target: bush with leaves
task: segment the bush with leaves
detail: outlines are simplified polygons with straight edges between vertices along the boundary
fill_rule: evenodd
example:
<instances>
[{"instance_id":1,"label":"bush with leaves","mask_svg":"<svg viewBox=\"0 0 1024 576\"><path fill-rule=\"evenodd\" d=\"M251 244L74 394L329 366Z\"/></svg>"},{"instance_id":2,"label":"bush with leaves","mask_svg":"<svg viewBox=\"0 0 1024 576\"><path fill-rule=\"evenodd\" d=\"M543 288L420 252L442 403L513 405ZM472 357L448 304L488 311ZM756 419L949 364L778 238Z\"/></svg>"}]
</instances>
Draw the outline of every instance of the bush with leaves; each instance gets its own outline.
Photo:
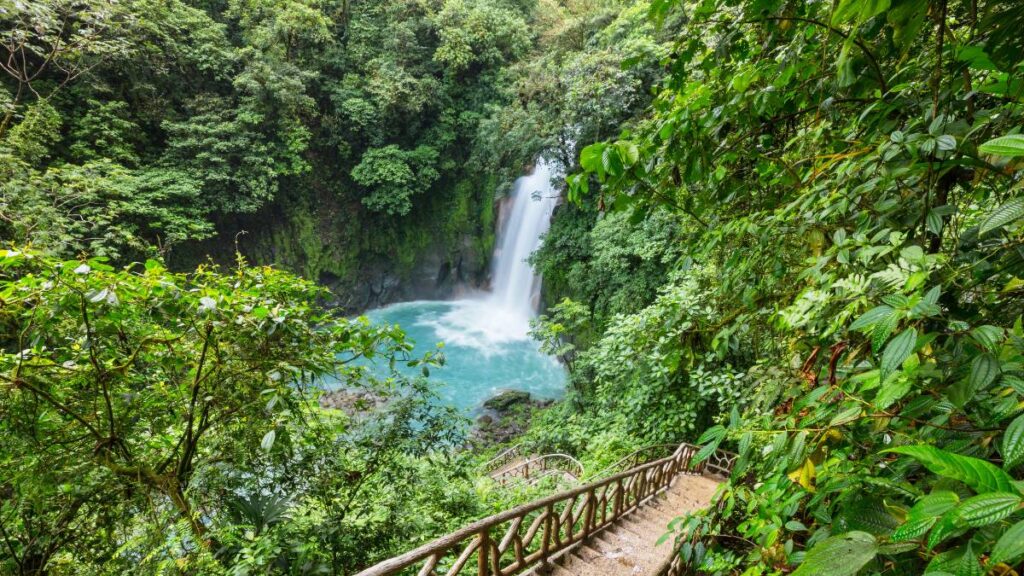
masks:
<instances>
[{"instance_id":1,"label":"bush with leaves","mask_svg":"<svg viewBox=\"0 0 1024 576\"><path fill-rule=\"evenodd\" d=\"M712 509L679 522L681 551L693 571L718 574L1010 573L1023 557L1020 440L1023 404L1022 261L1024 117L1019 81L1024 45L1018 32L1024 13L1020 2L951 0L813 3L660 0L652 5L653 18L675 24L678 41L651 109L617 139L588 146L579 154L583 172L569 177L570 197L630 211L640 220L665 207L685 217L684 256L719 271L706 297L713 310L704 339L677 343L678 354L714 354L713 366L746 372L755 394L700 438L707 448L726 447L740 452L739 462ZM649 340L672 331L654 324Z\"/></svg>"},{"instance_id":2,"label":"bush with leaves","mask_svg":"<svg viewBox=\"0 0 1024 576\"><path fill-rule=\"evenodd\" d=\"M0 369L0 547L0 571L17 574L62 573L74 565L115 572L160 573L168 569L206 573L230 567L238 574L257 564L293 572L353 569L393 552L395 544L434 534L475 511L475 495L462 467L447 460L446 451L461 438L457 416L431 402L427 384L397 376L382 381L372 377L367 362L423 364L439 361L439 356L414 357L398 328L371 326L365 319L348 320L320 307L323 290L290 274L241 262L231 271L202 267L190 275L169 272L156 260L119 271L100 258L61 262L22 251L6 250L0 254L0 325L4 325ZM322 412L316 401L324 378L328 376L346 386L368 387L389 400L383 409L362 417ZM423 477L446 479L448 491L428 497Z\"/></svg>"}]
</instances>

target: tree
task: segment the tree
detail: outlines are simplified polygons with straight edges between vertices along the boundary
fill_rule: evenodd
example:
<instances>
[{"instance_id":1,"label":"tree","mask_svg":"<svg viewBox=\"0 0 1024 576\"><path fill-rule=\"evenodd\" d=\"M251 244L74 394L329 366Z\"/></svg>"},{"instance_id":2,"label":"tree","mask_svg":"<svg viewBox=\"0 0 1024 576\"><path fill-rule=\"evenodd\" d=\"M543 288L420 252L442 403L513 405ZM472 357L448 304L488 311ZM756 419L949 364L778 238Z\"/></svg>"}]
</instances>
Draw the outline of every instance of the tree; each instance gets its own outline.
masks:
<instances>
[{"instance_id":1,"label":"tree","mask_svg":"<svg viewBox=\"0 0 1024 576\"><path fill-rule=\"evenodd\" d=\"M351 174L354 181L371 191L363 199L363 204L372 211L398 216L405 216L411 211L413 197L426 191L438 177L438 173L434 166L437 159L437 151L429 146L420 146L410 151L401 149L393 144L382 148L371 148L363 156L359 164L354 167Z\"/></svg>"},{"instance_id":2,"label":"tree","mask_svg":"<svg viewBox=\"0 0 1024 576\"><path fill-rule=\"evenodd\" d=\"M131 19L130 5L104 0L44 0L30 3L11 1L3 2L0 20L0 68L15 84L14 95L7 105L0 123L0 138L3 137L23 99L32 95L36 100L49 100L62 88L110 58L124 55L131 49L123 34Z\"/></svg>"},{"instance_id":3,"label":"tree","mask_svg":"<svg viewBox=\"0 0 1024 576\"><path fill-rule=\"evenodd\" d=\"M156 260L117 271L100 259L60 262L22 251L5 250L0 256L0 296L5 304L0 316L6 342L0 357L0 467L5 497L0 505L0 542L5 550L3 570L21 574L41 573L63 553L87 563L118 563L119 549L137 549L143 556L164 549L153 562L177 561L196 567L213 562L210 553L226 545L212 525L228 500L223 490L261 492L250 484L273 470L287 476L289 467L340 456L330 448L342 439L339 428L322 418L316 404L318 385L327 376L349 386L373 385L363 359L403 360L414 365L432 358L410 358L400 330L337 317L315 303L323 290L272 268L250 267L241 261L231 272L204 267L189 275L170 273ZM384 447L351 445L371 458L347 494L350 504L362 485L394 460L393 451L424 449L443 439L449 442L450 414L434 412L423 400L423 388L408 396L396 381L397 404L374 420L376 440L389 439ZM325 454L314 447L330 437ZM323 472L329 476L339 473L337 466ZM315 474L305 482L323 481Z\"/></svg>"}]
</instances>

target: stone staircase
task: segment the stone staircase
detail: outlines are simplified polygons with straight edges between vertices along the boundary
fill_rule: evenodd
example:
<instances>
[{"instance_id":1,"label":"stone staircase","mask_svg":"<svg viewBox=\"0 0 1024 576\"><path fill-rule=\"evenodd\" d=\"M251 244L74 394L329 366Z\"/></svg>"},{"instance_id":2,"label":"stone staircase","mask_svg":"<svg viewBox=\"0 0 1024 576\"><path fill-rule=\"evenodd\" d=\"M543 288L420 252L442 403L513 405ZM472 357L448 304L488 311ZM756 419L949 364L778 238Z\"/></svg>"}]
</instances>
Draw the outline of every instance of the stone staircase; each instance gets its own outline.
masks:
<instances>
[{"instance_id":1,"label":"stone staircase","mask_svg":"<svg viewBox=\"0 0 1024 576\"><path fill-rule=\"evenodd\" d=\"M706 476L680 476L666 491L649 500L646 504L607 528L594 534L568 553L556 558L549 567L538 567L531 573L539 576L547 574L554 576L631 576L652 575L670 559L673 553L673 538L668 538L659 545L657 540L670 531L668 525L673 519L703 508L709 504L719 482Z\"/></svg>"},{"instance_id":2,"label":"stone staircase","mask_svg":"<svg viewBox=\"0 0 1024 576\"><path fill-rule=\"evenodd\" d=\"M671 538L658 545L673 519L709 505L721 477L728 475L737 456L718 449L704 462L693 463L698 447L682 443L667 456L638 463L638 458L629 458L631 467L479 520L460 529L360 572L357 576L456 576L460 574L483 576L617 576L621 575L680 576L684 570ZM525 461L537 463L544 461L509 450L492 460L488 468L490 474L506 475ZM562 473L559 467L545 466L539 471ZM566 455L547 455L550 464ZM577 478L585 477L580 467ZM579 464L568 456L570 465Z\"/></svg>"}]
</instances>

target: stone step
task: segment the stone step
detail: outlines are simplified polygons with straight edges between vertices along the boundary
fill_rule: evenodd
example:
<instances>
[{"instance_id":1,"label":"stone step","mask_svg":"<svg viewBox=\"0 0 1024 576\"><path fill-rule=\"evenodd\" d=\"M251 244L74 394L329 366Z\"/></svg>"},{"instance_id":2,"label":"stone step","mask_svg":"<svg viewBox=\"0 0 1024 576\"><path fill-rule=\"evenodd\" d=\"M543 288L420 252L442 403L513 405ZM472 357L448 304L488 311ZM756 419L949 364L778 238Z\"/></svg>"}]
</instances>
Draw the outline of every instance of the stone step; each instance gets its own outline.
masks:
<instances>
[{"instance_id":1,"label":"stone step","mask_svg":"<svg viewBox=\"0 0 1024 576\"><path fill-rule=\"evenodd\" d=\"M637 510L605 529L593 535L569 554L564 555L560 564L552 567L552 574L559 576L643 576L649 574L663 562L672 551L671 539L656 547L657 540L668 531L668 524L675 518L706 505L718 484L714 480L698 476L680 476L668 490L647 502Z\"/></svg>"}]
</instances>

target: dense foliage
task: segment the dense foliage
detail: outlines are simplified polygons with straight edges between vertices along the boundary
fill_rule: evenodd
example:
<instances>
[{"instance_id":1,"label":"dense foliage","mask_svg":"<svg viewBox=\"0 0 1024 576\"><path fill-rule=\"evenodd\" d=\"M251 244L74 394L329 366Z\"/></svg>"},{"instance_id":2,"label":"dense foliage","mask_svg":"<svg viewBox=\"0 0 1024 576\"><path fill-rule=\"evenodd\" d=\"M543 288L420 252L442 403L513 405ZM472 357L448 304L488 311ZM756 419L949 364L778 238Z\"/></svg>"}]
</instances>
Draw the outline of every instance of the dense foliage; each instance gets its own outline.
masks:
<instances>
[{"instance_id":1,"label":"dense foliage","mask_svg":"<svg viewBox=\"0 0 1024 576\"><path fill-rule=\"evenodd\" d=\"M680 220L670 248L678 252L653 301L604 310L599 303L615 298L620 287L573 283L536 331L573 357L575 386L583 391L568 432L551 424L537 435L548 442L623 416L617 432L649 440L683 436L710 411L720 415L699 439L708 449L726 446L741 456L714 509L680 523L684 556L701 573L802 574L1008 573L1024 554L1021 460L1024 399L1021 314L1024 118L1022 87L1024 6L1017 2L841 0L835 3L664 0L653 3L651 17L675 27L676 41L652 105L616 137L581 148L581 173L569 177L570 196L591 207L627 211L630 235L669 216ZM577 249L599 237L599 227L564 234L556 223L552 244ZM576 273L577 265L544 269L565 279ZM597 267L602 259L591 246L584 265ZM627 282L645 283L644 274L624 274ZM633 258L629 270L643 271L644 258ZM627 246L620 231L613 248Z\"/></svg>"},{"instance_id":2,"label":"dense foliage","mask_svg":"<svg viewBox=\"0 0 1024 576\"><path fill-rule=\"evenodd\" d=\"M534 418L525 446L573 453L593 471L642 446L686 440L737 452L739 462L711 509L675 523L680 550L693 572L711 574L1012 574L1024 557L1024 12L1017 0L536 0L113 2L101 0L0 1L4 54L0 96L0 238L33 245L0 256L0 573L346 573L526 495L497 493L476 483L449 413L430 404L422 380L370 378L364 361L419 363L398 331L346 320L322 307L334 297L281 271L246 265L173 274L152 254L171 248L172 262L192 268L204 253L233 254L236 230L257 229L241 246L262 262L276 261L344 291L377 284L376 265L409 270L433 250L454 267L468 243L478 259L490 254L495 197L541 151L568 167L567 196L534 263L544 277L547 304L533 335L572 372L568 399ZM316 386L325 376L390 396L386 409L363 416L321 411Z\"/></svg>"},{"instance_id":3,"label":"dense foliage","mask_svg":"<svg viewBox=\"0 0 1024 576\"><path fill-rule=\"evenodd\" d=\"M0 322L16 342L0 355L0 547L0 571L6 574L265 573L270 569L293 574L343 573L392 553L395 547L442 531L478 513L480 504L471 478L447 451L460 437L459 419L449 410L433 405L423 382L398 377L382 380L371 377L367 361L430 365L439 357L412 358L400 330L337 317L314 303L323 290L280 271L239 263L233 270L200 269L188 275L170 273L154 260L119 271L98 260L60 262L22 252L6 251L0 255ZM392 399L372 413L323 411L316 401L325 377Z\"/></svg>"},{"instance_id":4,"label":"dense foliage","mask_svg":"<svg viewBox=\"0 0 1024 576\"><path fill-rule=\"evenodd\" d=\"M469 262L461 273L468 281L485 271L493 236L493 207L497 185L532 159L536 146L516 156L509 168L481 170L480 159L490 156L485 117L512 97L501 71L532 49L531 2L289 0L281 1L174 2L89 0L7 1L0 6L0 237L66 257L83 253L108 256L122 263L168 253L175 267L190 268L210 254L229 264L236 246L258 262L279 264L309 277L330 282L340 301L358 309L368 297L363 275L385 266L398 282L430 254L436 267Z\"/></svg>"}]
</instances>

